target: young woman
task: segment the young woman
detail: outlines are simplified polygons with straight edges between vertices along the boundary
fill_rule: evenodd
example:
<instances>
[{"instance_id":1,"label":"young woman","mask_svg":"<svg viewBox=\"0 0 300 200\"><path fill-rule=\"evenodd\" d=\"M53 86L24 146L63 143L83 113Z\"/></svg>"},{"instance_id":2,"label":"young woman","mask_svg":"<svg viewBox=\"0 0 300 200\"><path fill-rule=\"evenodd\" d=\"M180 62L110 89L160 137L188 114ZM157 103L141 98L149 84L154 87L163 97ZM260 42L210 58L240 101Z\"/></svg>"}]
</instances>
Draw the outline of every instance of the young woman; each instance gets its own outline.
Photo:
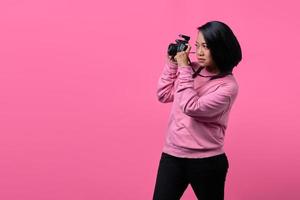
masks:
<instances>
[{"instance_id":1,"label":"young woman","mask_svg":"<svg viewBox=\"0 0 300 200\"><path fill-rule=\"evenodd\" d=\"M166 63L158 82L157 93L158 100L163 103L173 102L169 120L165 143L159 164L153 196L153 200L179 200L190 183L198 199L205 200L223 200L226 175L229 167L229 163L223 148L225 133L227 126L230 111L237 96L238 92L238 84L232 72L233 68L238 65L242 58L242 54L240 44L232 31L225 23L217 21L211 21L197 28L196 52L197 62L191 62L188 56L191 48L189 44L186 51L178 52L174 58L166 57Z\"/></svg>"}]
</instances>

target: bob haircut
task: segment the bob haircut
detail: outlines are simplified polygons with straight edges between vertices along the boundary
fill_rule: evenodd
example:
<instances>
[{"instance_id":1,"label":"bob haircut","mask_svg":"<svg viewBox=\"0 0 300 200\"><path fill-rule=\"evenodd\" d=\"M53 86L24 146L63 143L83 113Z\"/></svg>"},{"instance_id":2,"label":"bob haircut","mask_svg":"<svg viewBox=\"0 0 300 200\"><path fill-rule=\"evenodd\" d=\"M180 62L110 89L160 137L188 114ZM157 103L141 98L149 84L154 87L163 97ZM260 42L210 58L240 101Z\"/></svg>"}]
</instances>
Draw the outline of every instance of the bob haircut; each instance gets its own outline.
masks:
<instances>
[{"instance_id":1,"label":"bob haircut","mask_svg":"<svg viewBox=\"0 0 300 200\"><path fill-rule=\"evenodd\" d=\"M232 72L232 70L242 59L242 54L240 45L237 39L232 31L229 26L222 22L218 21L211 21L197 28L202 34L207 44L208 50L209 48L211 52L212 58L216 64L221 73L225 73Z\"/></svg>"}]
</instances>

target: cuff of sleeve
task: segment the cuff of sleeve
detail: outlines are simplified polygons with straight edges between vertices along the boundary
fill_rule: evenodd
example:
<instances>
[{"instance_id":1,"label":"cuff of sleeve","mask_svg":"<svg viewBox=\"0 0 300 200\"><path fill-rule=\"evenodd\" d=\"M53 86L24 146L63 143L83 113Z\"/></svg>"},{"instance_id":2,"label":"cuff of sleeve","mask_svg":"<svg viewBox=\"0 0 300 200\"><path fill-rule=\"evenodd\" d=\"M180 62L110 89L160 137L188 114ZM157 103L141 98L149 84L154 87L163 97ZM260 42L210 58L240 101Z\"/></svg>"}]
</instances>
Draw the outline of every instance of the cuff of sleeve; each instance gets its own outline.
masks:
<instances>
[{"instance_id":1,"label":"cuff of sleeve","mask_svg":"<svg viewBox=\"0 0 300 200\"><path fill-rule=\"evenodd\" d=\"M175 63L172 63L171 61L167 59L166 62L166 63L170 69L175 70L177 71L178 67L179 66Z\"/></svg>"}]
</instances>

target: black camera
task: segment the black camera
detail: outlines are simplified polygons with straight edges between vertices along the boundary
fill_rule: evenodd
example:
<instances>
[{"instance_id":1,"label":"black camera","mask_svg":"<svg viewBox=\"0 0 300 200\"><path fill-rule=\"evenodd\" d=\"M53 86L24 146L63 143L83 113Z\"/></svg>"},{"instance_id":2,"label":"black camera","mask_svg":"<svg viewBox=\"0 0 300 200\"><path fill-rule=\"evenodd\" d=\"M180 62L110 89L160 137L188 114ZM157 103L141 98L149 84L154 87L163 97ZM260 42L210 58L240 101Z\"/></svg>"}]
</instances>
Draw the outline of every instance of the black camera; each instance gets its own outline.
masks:
<instances>
[{"instance_id":1,"label":"black camera","mask_svg":"<svg viewBox=\"0 0 300 200\"><path fill-rule=\"evenodd\" d=\"M176 44L174 43L169 44L168 49L168 55L171 56L171 57L173 60L177 53L178 52L184 51L186 50L188 46L186 44L189 42L190 38L191 37L181 34L178 35L184 39L184 40L179 39L175 40L176 42Z\"/></svg>"}]
</instances>

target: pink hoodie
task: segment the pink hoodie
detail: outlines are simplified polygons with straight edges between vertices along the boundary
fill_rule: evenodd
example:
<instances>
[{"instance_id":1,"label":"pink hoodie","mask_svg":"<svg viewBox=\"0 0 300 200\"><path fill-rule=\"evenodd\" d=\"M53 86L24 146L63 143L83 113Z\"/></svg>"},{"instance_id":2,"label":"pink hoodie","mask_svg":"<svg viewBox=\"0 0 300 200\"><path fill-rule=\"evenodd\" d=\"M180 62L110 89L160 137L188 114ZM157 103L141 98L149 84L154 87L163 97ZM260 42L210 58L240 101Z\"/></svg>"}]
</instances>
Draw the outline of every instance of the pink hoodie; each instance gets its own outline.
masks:
<instances>
[{"instance_id":1,"label":"pink hoodie","mask_svg":"<svg viewBox=\"0 0 300 200\"><path fill-rule=\"evenodd\" d=\"M193 72L192 68L197 69L200 67L198 63L192 62L190 66L179 67L166 59L166 63L158 82L157 89L157 97L160 102L164 103L173 102L170 114L163 152L179 157L194 158L202 158L217 155L224 153L223 146L225 134L231 108L237 96L239 87L233 75L229 75L224 77L211 80L207 77L198 76L192 79ZM216 75L209 72L204 68L199 74L207 76Z\"/></svg>"}]
</instances>

